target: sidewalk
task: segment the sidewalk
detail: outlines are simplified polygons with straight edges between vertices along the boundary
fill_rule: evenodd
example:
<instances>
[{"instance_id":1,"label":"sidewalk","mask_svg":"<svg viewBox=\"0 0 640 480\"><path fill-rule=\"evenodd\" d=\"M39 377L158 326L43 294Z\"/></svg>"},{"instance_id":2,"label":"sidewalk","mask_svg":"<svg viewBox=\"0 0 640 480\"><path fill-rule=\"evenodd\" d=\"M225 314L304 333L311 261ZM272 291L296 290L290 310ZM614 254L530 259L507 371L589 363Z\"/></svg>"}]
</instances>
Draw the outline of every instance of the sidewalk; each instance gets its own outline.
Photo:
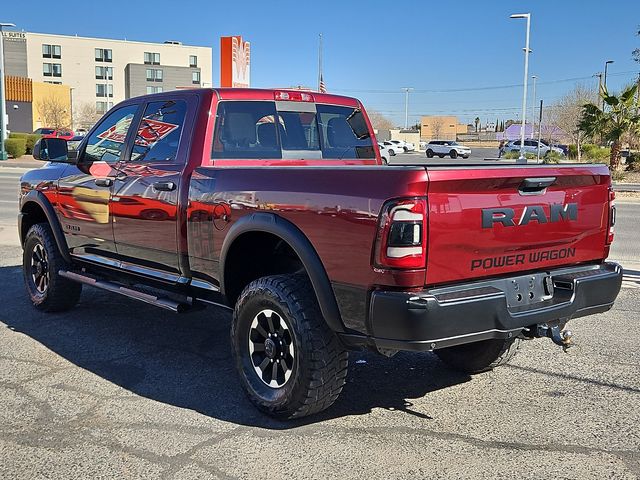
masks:
<instances>
[{"instance_id":1,"label":"sidewalk","mask_svg":"<svg viewBox=\"0 0 640 480\"><path fill-rule=\"evenodd\" d=\"M5 161L0 161L0 167L25 168L37 168L43 165L45 162L39 160L35 160L31 155L24 155L17 159L9 159Z\"/></svg>"}]
</instances>

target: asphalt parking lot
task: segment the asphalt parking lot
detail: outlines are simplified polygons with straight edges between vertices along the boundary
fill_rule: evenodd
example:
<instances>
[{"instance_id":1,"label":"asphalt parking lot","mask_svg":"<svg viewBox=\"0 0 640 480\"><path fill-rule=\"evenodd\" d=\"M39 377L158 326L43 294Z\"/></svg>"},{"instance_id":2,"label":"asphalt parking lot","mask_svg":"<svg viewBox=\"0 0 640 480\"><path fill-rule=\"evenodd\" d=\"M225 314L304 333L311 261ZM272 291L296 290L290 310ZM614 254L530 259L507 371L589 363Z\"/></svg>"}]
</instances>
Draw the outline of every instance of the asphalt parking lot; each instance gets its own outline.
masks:
<instances>
[{"instance_id":1,"label":"asphalt parking lot","mask_svg":"<svg viewBox=\"0 0 640 480\"><path fill-rule=\"evenodd\" d=\"M31 308L23 290L20 265L21 251L15 234L16 184L20 171L2 168L0 174L0 430L0 479L180 478L305 478L381 478L509 478L634 479L640 476L640 255L636 226L640 203L618 199L618 240L611 255L628 268L619 300L610 312L577 320L570 325L577 345L565 353L546 339L526 342L510 365L472 378L445 368L434 355L401 353L390 359L365 352L351 354L348 382L337 404L319 416L289 423L276 422L258 413L244 397L230 360L228 333L230 315L212 309L180 316L87 287L77 308L65 314L44 315Z\"/></svg>"}]
</instances>

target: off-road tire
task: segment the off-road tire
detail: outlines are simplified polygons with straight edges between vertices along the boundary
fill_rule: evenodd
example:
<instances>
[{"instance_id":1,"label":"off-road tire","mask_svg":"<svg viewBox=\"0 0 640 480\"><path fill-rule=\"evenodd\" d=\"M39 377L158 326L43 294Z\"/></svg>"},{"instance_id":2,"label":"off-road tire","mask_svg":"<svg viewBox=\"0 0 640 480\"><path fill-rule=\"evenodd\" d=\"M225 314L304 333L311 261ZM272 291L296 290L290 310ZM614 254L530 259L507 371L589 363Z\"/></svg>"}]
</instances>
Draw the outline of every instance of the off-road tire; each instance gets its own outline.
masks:
<instances>
[{"instance_id":1,"label":"off-road tire","mask_svg":"<svg viewBox=\"0 0 640 480\"><path fill-rule=\"evenodd\" d=\"M319 412L331 406L338 397L346 381L348 362L348 354L333 331L326 324L320 311L313 289L307 276L302 274L263 277L251 282L242 292L235 306L231 331L232 350L236 367L240 377L242 386L251 401L257 408L271 416L281 419L299 418ZM248 346L251 325L257 315L266 309L274 311L285 321L290 332L294 351L293 366L289 379L282 386L272 387L263 382L254 368Z\"/></svg>"},{"instance_id":2,"label":"off-road tire","mask_svg":"<svg viewBox=\"0 0 640 480\"><path fill-rule=\"evenodd\" d=\"M429 158L433 158L434 154L434 152L430 149L429 148L426 152L426 156Z\"/></svg>"},{"instance_id":3,"label":"off-road tire","mask_svg":"<svg viewBox=\"0 0 640 480\"><path fill-rule=\"evenodd\" d=\"M82 290L82 285L64 278L57 273L61 270L68 270L69 266L60 254L50 226L46 223L38 223L29 228L23 246L23 276L27 292L32 303L37 309L47 312L59 312L68 310L74 307L79 300ZM34 271L32 257L36 248L40 253L43 249L46 260L46 269L48 277L47 286L39 290L35 283L33 275Z\"/></svg>"},{"instance_id":4,"label":"off-road tire","mask_svg":"<svg viewBox=\"0 0 640 480\"><path fill-rule=\"evenodd\" d=\"M515 337L508 339L493 339L440 349L434 351L441 361L450 367L470 374L485 372L507 363L514 357L521 343L521 339Z\"/></svg>"}]
</instances>

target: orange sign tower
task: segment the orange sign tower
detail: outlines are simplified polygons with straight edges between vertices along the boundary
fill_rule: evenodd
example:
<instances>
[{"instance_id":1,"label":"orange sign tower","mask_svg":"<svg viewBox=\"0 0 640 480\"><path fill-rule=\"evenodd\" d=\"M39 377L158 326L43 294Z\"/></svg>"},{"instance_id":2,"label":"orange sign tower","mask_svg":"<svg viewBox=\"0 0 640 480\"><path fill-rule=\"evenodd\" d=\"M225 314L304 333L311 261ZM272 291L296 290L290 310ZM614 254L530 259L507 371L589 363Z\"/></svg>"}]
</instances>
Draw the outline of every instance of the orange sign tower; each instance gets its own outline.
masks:
<instances>
[{"instance_id":1,"label":"orange sign tower","mask_svg":"<svg viewBox=\"0 0 640 480\"><path fill-rule=\"evenodd\" d=\"M231 36L227 37L221 37L221 87L246 88L250 88L250 43L242 40L242 36Z\"/></svg>"}]
</instances>

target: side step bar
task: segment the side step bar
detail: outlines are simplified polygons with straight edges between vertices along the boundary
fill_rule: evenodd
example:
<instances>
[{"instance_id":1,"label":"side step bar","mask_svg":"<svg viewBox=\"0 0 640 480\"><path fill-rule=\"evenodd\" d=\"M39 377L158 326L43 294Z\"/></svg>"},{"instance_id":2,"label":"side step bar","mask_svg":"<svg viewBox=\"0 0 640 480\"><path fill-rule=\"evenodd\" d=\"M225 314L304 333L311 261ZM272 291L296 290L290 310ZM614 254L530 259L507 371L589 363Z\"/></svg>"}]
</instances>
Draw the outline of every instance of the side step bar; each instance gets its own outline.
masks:
<instances>
[{"instance_id":1,"label":"side step bar","mask_svg":"<svg viewBox=\"0 0 640 480\"><path fill-rule=\"evenodd\" d=\"M183 303L164 297L160 297L135 290L114 282L103 280L98 280L82 274L69 271L61 270L57 273L63 277L83 284L95 287L125 296L132 299L137 300L162 308L178 313L182 313L192 308L191 303Z\"/></svg>"}]
</instances>

